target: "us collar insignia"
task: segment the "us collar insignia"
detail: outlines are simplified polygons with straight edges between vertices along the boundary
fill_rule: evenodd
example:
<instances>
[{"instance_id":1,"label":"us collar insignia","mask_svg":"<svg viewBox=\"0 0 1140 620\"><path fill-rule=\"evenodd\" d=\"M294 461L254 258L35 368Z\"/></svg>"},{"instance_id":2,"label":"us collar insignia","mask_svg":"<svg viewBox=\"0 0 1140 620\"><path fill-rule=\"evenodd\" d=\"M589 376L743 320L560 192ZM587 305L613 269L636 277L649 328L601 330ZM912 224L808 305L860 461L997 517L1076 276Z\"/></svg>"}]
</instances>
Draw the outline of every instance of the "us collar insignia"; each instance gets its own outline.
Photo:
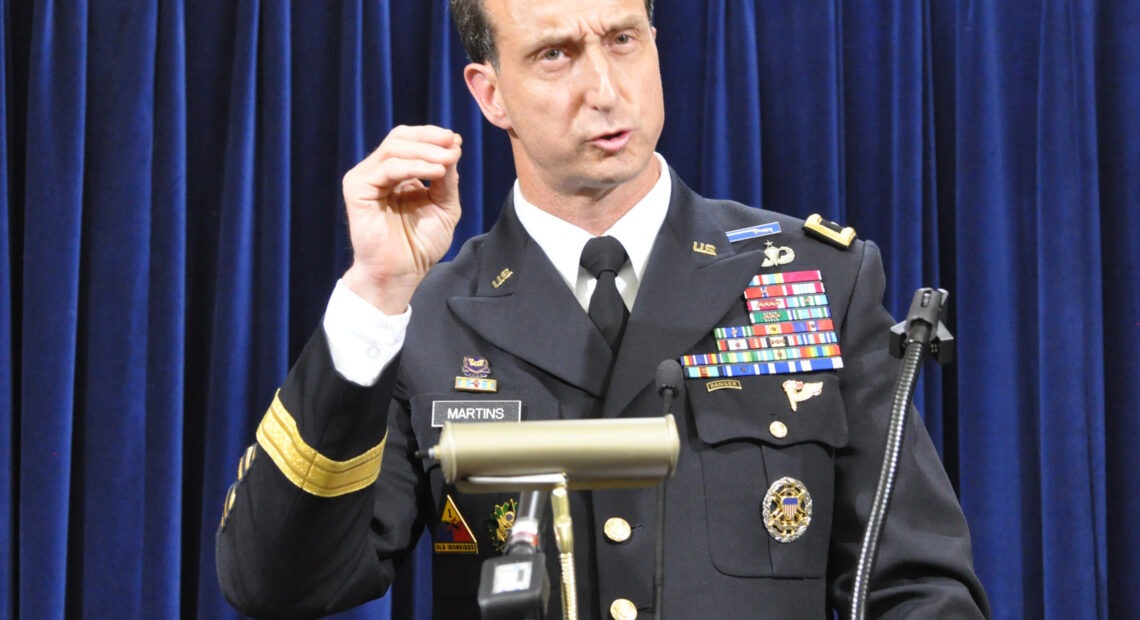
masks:
<instances>
[{"instance_id":1,"label":"us collar insignia","mask_svg":"<svg viewBox=\"0 0 1140 620\"><path fill-rule=\"evenodd\" d=\"M822 393L823 382L817 382L806 383L802 381L794 380L788 380L783 382L782 387L788 397L792 412L797 411L797 404Z\"/></svg>"},{"instance_id":2,"label":"us collar insignia","mask_svg":"<svg viewBox=\"0 0 1140 620\"><path fill-rule=\"evenodd\" d=\"M692 252L699 253L711 256L717 256L717 249L714 244L706 243L699 243L694 241L692 245Z\"/></svg>"},{"instance_id":3,"label":"us collar insignia","mask_svg":"<svg viewBox=\"0 0 1140 620\"><path fill-rule=\"evenodd\" d=\"M838 369L844 366L826 289L819 270L756 274L743 293L750 324L715 328L714 335L717 351L713 353L681 356L686 378L719 379L744 376L797 373Z\"/></svg>"},{"instance_id":4,"label":"us collar insignia","mask_svg":"<svg viewBox=\"0 0 1140 620\"><path fill-rule=\"evenodd\" d=\"M495 506L490 516L486 521L486 525L496 552L501 553L505 551L506 547L515 518L517 509L516 499L510 498L505 503Z\"/></svg>"},{"instance_id":5,"label":"us collar insignia","mask_svg":"<svg viewBox=\"0 0 1140 620\"><path fill-rule=\"evenodd\" d=\"M795 258L795 253L791 248L784 246L776 247L770 241L766 243L766 247L764 251L765 259L762 264L762 267L775 267L790 264Z\"/></svg>"},{"instance_id":6,"label":"us collar insignia","mask_svg":"<svg viewBox=\"0 0 1140 620\"><path fill-rule=\"evenodd\" d=\"M450 494L448 493L434 540L433 549L435 553L460 554L478 554L477 542L470 528L458 510Z\"/></svg>"},{"instance_id":7,"label":"us collar insignia","mask_svg":"<svg viewBox=\"0 0 1140 620\"><path fill-rule=\"evenodd\" d=\"M508 268L504 268L499 274L492 282L492 287L496 289L500 288L514 273Z\"/></svg>"},{"instance_id":8,"label":"us collar insignia","mask_svg":"<svg viewBox=\"0 0 1140 620\"><path fill-rule=\"evenodd\" d=\"M790 543L800 538L805 532L810 524L812 513L812 500L810 494L802 482L790 477L783 477L771 485L763 500L763 516L766 529L775 540L781 543Z\"/></svg>"},{"instance_id":9,"label":"us collar insignia","mask_svg":"<svg viewBox=\"0 0 1140 620\"><path fill-rule=\"evenodd\" d=\"M491 368L489 363L485 358L470 356L464 356L462 364L462 376L455 377L454 388L459 391L489 393L498 392L497 380L489 378L491 374Z\"/></svg>"}]
</instances>

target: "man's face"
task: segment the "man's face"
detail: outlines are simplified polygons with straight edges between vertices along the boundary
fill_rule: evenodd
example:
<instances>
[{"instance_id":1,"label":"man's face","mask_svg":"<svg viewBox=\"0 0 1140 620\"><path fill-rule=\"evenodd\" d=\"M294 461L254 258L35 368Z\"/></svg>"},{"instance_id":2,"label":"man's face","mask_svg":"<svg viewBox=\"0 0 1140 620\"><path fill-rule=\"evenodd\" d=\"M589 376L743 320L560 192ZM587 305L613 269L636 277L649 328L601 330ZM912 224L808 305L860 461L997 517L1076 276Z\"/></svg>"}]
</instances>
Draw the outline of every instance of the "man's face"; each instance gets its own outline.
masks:
<instances>
[{"instance_id":1,"label":"man's face","mask_svg":"<svg viewBox=\"0 0 1140 620\"><path fill-rule=\"evenodd\" d=\"M643 0L486 0L485 6L493 27L499 65L486 73L493 86L484 110L491 122L510 132L520 182L538 185L538 189L566 195L585 196L601 194L629 181L653 183L659 171L650 163L662 129L664 114L661 80L654 31L649 22Z\"/></svg>"}]
</instances>

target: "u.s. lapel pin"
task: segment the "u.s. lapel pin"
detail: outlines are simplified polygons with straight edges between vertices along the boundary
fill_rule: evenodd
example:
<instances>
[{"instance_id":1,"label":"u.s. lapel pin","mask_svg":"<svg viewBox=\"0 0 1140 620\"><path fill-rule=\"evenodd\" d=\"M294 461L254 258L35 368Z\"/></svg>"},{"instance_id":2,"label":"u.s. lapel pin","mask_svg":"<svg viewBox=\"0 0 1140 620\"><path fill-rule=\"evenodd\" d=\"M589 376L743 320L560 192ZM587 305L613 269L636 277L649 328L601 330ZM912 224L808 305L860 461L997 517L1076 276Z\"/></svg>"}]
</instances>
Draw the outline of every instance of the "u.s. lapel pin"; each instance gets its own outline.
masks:
<instances>
[{"instance_id":1,"label":"u.s. lapel pin","mask_svg":"<svg viewBox=\"0 0 1140 620\"><path fill-rule=\"evenodd\" d=\"M782 385L783 388L788 397L792 411L797 411L798 404L822 393L823 382L816 382L806 383L802 381L794 380L785 380Z\"/></svg>"},{"instance_id":2,"label":"u.s. lapel pin","mask_svg":"<svg viewBox=\"0 0 1140 620\"><path fill-rule=\"evenodd\" d=\"M467 392L493 393L498 391L497 380L490 378L491 370L489 362L484 358L473 356L464 356L462 366L463 376L455 376L454 389Z\"/></svg>"},{"instance_id":3,"label":"u.s. lapel pin","mask_svg":"<svg viewBox=\"0 0 1140 620\"><path fill-rule=\"evenodd\" d=\"M692 251L710 256L717 256L717 247L713 244L693 241L692 247Z\"/></svg>"},{"instance_id":4,"label":"u.s. lapel pin","mask_svg":"<svg viewBox=\"0 0 1140 620\"><path fill-rule=\"evenodd\" d=\"M491 284L493 288L497 289L501 287L510 277L514 275L512 271L508 268L504 268L493 280Z\"/></svg>"}]
</instances>

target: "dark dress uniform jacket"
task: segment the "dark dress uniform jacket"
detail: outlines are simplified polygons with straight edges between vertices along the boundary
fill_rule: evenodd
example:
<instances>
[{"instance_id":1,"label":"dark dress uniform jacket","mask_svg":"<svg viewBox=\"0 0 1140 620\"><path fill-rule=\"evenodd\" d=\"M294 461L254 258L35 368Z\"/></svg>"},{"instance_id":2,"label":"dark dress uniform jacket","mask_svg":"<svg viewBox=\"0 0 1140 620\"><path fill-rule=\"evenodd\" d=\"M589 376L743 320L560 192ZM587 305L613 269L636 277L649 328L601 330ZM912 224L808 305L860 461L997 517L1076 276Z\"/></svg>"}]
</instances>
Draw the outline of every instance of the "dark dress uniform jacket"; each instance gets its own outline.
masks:
<instances>
[{"instance_id":1,"label":"dark dress uniform jacket","mask_svg":"<svg viewBox=\"0 0 1140 620\"><path fill-rule=\"evenodd\" d=\"M881 305L884 279L877 247L859 240L846 249L804 237L801 220L733 203L700 198L673 175L672 202L653 248L617 359L538 245L524 232L509 201L492 231L468 241L453 261L435 267L417 290L403 351L370 389L352 385L334 370L322 329L318 329L281 388L276 407L295 422L299 442L333 461L349 461L384 442L379 478L362 490L324 498L300 489L261 448L253 447L243 460L218 536L218 571L224 593L238 608L255 615L320 615L381 596L424 528L438 537L446 530L443 513L449 497L475 539L478 554L435 552L433 566L434 615L438 618L479 618L475 597L482 560L495 554L495 509L505 505L511 495L463 495L445 483L438 464L413 453L436 444L441 429L432 426L432 403L449 400L521 401L524 420L661 416L663 407L653 382L661 360L715 351L713 328L749 324L742 292L756 274L817 269L821 272L844 361L842 369L802 374L740 377L738 389L708 389L709 379L686 379L686 399L674 407L682 446L675 474L666 484L663 614L670 618L830 618L830 607L845 611L882 458L897 363L886 351L891 318ZM871 584L870 617L964 618L982 616L987 603L973 571L967 526L944 471L918 416L911 416L895 493ZM656 489L572 492L580 614L583 618L609 617L612 600L627 598L644 618L653 616ZM810 524L797 540L780 543L765 529L763 499L773 482L788 476L803 483L813 501ZM499 386L496 393L460 393L453 388L465 357L486 359ZM799 403L794 413L781 384L790 378L823 383L819 395ZM725 231L776 222L782 233L730 244ZM633 534L621 544L607 541L602 526L611 516L628 520ZM772 268L763 267L767 242L794 250L794 263ZM557 552L548 544L552 618L559 615ZM786 424L787 435L778 439L768 429L773 420Z\"/></svg>"}]
</instances>

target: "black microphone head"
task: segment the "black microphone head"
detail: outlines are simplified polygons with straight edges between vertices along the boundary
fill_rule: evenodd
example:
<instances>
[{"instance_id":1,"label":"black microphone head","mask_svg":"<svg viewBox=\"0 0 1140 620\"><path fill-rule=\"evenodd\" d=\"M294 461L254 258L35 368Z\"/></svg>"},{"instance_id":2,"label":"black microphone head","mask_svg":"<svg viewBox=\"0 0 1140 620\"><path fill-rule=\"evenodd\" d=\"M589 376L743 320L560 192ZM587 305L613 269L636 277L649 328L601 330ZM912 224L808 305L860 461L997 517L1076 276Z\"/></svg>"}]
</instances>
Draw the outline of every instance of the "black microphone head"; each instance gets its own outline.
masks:
<instances>
[{"instance_id":1,"label":"black microphone head","mask_svg":"<svg viewBox=\"0 0 1140 620\"><path fill-rule=\"evenodd\" d=\"M657 391L660 396L664 396L665 390L670 389L674 398L679 397L683 392L684 387L683 380L683 372L679 363L674 359L665 359L659 365L656 372L656 381Z\"/></svg>"}]
</instances>

